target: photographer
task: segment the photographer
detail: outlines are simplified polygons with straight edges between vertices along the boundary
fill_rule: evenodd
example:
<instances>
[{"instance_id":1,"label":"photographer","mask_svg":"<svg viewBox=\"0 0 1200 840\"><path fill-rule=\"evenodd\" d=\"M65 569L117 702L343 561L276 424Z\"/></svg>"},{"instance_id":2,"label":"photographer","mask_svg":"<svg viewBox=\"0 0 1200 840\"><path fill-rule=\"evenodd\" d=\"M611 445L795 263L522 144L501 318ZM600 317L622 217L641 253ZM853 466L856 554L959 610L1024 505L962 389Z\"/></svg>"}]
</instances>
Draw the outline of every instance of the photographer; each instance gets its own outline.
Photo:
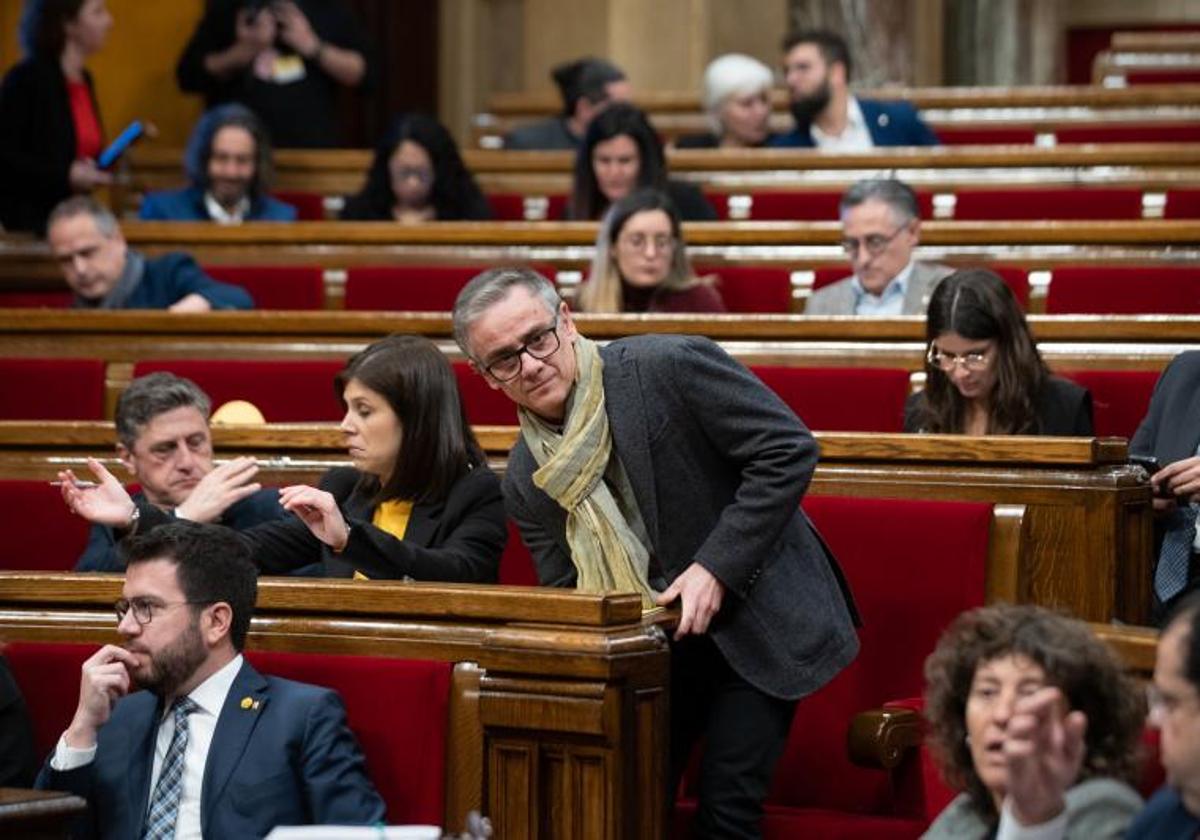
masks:
<instances>
[{"instance_id":1,"label":"photographer","mask_svg":"<svg viewBox=\"0 0 1200 840\"><path fill-rule=\"evenodd\" d=\"M1150 476L1154 490L1155 528L1158 561L1153 580L1155 622L1160 624L1184 595L1200 587L1200 565L1196 543L1197 503L1200 497L1200 351L1179 354L1166 368L1155 387L1147 413L1129 444L1129 452L1141 456L1153 456L1163 467Z\"/></svg>"},{"instance_id":2,"label":"photographer","mask_svg":"<svg viewBox=\"0 0 1200 840\"><path fill-rule=\"evenodd\" d=\"M368 87L372 76L364 35L358 22L341 0L218 0L211 2L178 63L177 78L183 91L202 93L209 108L232 100L244 104L262 119L276 148L309 148L332 147L338 144L336 101L338 87Z\"/></svg>"}]
</instances>

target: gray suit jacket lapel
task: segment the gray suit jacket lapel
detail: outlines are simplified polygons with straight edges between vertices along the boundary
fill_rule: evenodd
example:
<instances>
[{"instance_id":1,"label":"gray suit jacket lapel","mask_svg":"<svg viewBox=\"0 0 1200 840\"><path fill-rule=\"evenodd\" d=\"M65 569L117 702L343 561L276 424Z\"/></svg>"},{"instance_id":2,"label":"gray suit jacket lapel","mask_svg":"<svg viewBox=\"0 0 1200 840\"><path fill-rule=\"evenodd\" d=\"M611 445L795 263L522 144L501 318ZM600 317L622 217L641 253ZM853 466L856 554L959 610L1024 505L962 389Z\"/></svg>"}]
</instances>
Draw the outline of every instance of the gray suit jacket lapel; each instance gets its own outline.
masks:
<instances>
[{"instance_id":1,"label":"gray suit jacket lapel","mask_svg":"<svg viewBox=\"0 0 1200 840\"><path fill-rule=\"evenodd\" d=\"M646 409L635 365L626 361L619 347L602 353L604 364L603 378L606 404L614 450L620 459L631 484L648 533L656 544L658 539L658 517L655 486L650 448Z\"/></svg>"}]
</instances>

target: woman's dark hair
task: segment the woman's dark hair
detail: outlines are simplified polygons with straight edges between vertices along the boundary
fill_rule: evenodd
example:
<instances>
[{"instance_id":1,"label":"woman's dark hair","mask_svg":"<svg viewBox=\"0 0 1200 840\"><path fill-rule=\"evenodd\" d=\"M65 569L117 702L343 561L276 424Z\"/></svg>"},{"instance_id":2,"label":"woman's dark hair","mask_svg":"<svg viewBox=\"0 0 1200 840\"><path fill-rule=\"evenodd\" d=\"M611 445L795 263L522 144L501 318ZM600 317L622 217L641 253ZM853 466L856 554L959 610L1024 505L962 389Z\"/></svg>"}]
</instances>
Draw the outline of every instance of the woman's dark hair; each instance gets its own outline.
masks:
<instances>
[{"instance_id":1,"label":"woman's dark hair","mask_svg":"<svg viewBox=\"0 0 1200 840\"><path fill-rule=\"evenodd\" d=\"M473 467L485 468L485 456L472 431L462 404L454 372L444 353L423 336L393 335L374 343L350 358L335 380L336 395L343 400L346 387L352 379L386 399L399 421L401 438L397 461L385 485L373 477L364 478L364 488L374 493L376 503L394 499L418 501L440 501L446 498L455 482Z\"/></svg>"},{"instance_id":2,"label":"woman's dark hair","mask_svg":"<svg viewBox=\"0 0 1200 840\"><path fill-rule=\"evenodd\" d=\"M1044 670L1047 684L1060 688L1070 709L1086 713L1085 755L1079 781L1107 775L1136 785L1138 770L1137 746L1145 717L1144 697L1116 654L1090 632L1083 622L1037 606L994 605L964 612L952 623L925 664L926 687L925 713L930 723L929 744L948 784L968 794L973 808L990 821L998 817L993 799L976 772L967 740L966 708L977 667L1001 657L1021 654Z\"/></svg>"},{"instance_id":3,"label":"woman's dark hair","mask_svg":"<svg viewBox=\"0 0 1200 840\"><path fill-rule=\"evenodd\" d=\"M19 29L21 45L27 55L54 58L61 56L66 44L66 24L77 17L85 0L26 0Z\"/></svg>"},{"instance_id":4,"label":"woman's dark hair","mask_svg":"<svg viewBox=\"0 0 1200 840\"><path fill-rule=\"evenodd\" d=\"M250 201L257 201L269 190L273 177L272 149L268 133L261 120L249 109L238 103L228 103L211 109L202 116L194 128L185 150L184 164L189 183L206 190L210 187L208 170L214 141L220 130L229 127L241 128L250 134L255 144L255 174L249 186Z\"/></svg>"},{"instance_id":5,"label":"woman's dark hair","mask_svg":"<svg viewBox=\"0 0 1200 840\"><path fill-rule=\"evenodd\" d=\"M653 187L663 191L667 185L667 169L662 144L644 112L629 103L614 103L605 109L591 121L576 156L569 217L579 220L595 220L601 218L611 202L600 190L592 164L592 155L596 145L622 135L630 137L638 147L639 161L637 187Z\"/></svg>"},{"instance_id":6,"label":"woman's dark hair","mask_svg":"<svg viewBox=\"0 0 1200 840\"><path fill-rule=\"evenodd\" d=\"M954 332L969 340L994 340L996 382L990 398L989 434L1024 434L1037 432L1037 418L1035 400L1050 374L1036 347L1023 314L1012 292L999 276L985 269L965 269L950 275L936 286L928 307L926 334L928 349L943 333ZM961 433L965 418L965 402L950 378L927 358L925 364L926 382L916 424L922 431L936 433Z\"/></svg>"},{"instance_id":7,"label":"woman's dark hair","mask_svg":"<svg viewBox=\"0 0 1200 840\"><path fill-rule=\"evenodd\" d=\"M348 198L340 218L359 220L391 220L395 201L390 172L390 160L396 149L405 141L411 141L422 147L431 159L434 177L429 200L439 221L462 220L486 220L491 218L490 208L471 172L466 167L455 142L445 127L434 118L423 114L414 113L398 116L377 146L365 185L360 192Z\"/></svg>"}]
</instances>

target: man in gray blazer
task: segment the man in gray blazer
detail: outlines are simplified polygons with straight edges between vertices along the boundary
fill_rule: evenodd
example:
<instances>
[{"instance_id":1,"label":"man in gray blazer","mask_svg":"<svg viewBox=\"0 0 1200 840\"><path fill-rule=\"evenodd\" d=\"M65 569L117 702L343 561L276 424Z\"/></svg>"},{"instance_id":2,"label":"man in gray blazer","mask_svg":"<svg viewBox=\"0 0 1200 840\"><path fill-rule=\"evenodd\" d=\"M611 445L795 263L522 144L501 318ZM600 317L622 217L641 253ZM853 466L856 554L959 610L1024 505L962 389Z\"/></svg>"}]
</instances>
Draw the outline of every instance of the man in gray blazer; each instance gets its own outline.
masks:
<instances>
[{"instance_id":1,"label":"man in gray blazer","mask_svg":"<svg viewBox=\"0 0 1200 840\"><path fill-rule=\"evenodd\" d=\"M805 308L807 315L859 315L873 317L905 315L924 315L934 286L954 270L945 265L915 261L912 254L919 242L920 212L916 195L906 184L893 179L859 181L844 194L839 206L843 229L842 243L854 274L813 292Z\"/></svg>"},{"instance_id":2,"label":"man in gray blazer","mask_svg":"<svg viewBox=\"0 0 1200 840\"><path fill-rule=\"evenodd\" d=\"M695 740L705 737L696 828L699 837L756 837L772 770L785 744L796 700L819 689L853 659L858 649L853 603L839 569L799 505L817 463L818 447L801 421L753 375L707 338L641 335L598 346L578 334L570 312L547 280L527 269L494 269L478 276L461 292L454 310L454 336L478 373L518 404L523 433L510 454L504 485L506 504L533 555L541 583L590 591L639 590L647 607L679 603L681 618L672 642L671 781L677 783Z\"/></svg>"}]
</instances>

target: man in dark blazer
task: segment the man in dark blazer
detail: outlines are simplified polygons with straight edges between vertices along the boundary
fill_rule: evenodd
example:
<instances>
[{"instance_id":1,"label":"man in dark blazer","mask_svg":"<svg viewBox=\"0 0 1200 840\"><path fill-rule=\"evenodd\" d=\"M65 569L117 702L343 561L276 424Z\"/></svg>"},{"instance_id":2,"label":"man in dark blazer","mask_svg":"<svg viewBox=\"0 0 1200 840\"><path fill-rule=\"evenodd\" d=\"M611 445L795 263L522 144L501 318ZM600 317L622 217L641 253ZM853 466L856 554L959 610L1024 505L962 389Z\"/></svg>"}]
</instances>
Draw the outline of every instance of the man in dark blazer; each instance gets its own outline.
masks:
<instances>
[{"instance_id":1,"label":"man in dark blazer","mask_svg":"<svg viewBox=\"0 0 1200 840\"><path fill-rule=\"evenodd\" d=\"M832 151L859 151L878 146L929 146L940 144L937 136L920 118L915 108L907 102L884 102L856 98L849 90L852 63L848 48L841 37L829 31L813 30L789 35L784 41L784 72L796 125L791 132L773 136L766 145L782 147L818 147Z\"/></svg>"},{"instance_id":2,"label":"man in dark blazer","mask_svg":"<svg viewBox=\"0 0 1200 840\"><path fill-rule=\"evenodd\" d=\"M261 838L278 825L377 823L385 817L385 806L368 777L361 751L348 727L342 702L331 690L261 675L242 659L242 652L256 596L256 573L243 542L232 532L206 524L176 523L127 541L127 575L116 609L123 646L106 645L84 663L77 712L36 781L39 788L71 791L87 800L89 808L75 836L114 838L197 836L227 838Z\"/></svg>"},{"instance_id":3,"label":"man in dark blazer","mask_svg":"<svg viewBox=\"0 0 1200 840\"><path fill-rule=\"evenodd\" d=\"M646 335L612 342L600 350L577 333L570 311L543 277L526 269L496 269L476 277L459 295L454 314L455 337L477 371L520 406L522 436L511 452L504 482L506 504L532 553L542 584L574 588L590 572L587 547L577 542L579 520L568 530L569 511L543 488L550 478L540 450L559 428L568 447L579 422L595 423L596 358L602 366L603 439L611 439L611 451L595 490L616 500L603 517L646 559L633 584L648 605L679 603L681 614L672 650L672 780L677 782L695 740L705 737L696 830L703 836L755 837L774 764L786 742L796 699L819 689L855 657L858 647L852 602L838 567L798 505L817 462L817 445L797 417L748 371L706 338ZM616 553L606 550L601 558L615 577L621 574Z\"/></svg>"},{"instance_id":4,"label":"man in dark blazer","mask_svg":"<svg viewBox=\"0 0 1200 840\"><path fill-rule=\"evenodd\" d=\"M178 518L221 524L239 530L264 522L291 516L279 505L278 492L252 483L258 467L248 459L236 459L214 469L210 421L211 399L191 380L166 372L156 372L133 380L120 395L116 409L117 455L130 476L142 488L133 495L134 500L162 508ZM112 527L93 523L85 549L75 566L76 571L121 572L124 568Z\"/></svg>"},{"instance_id":5,"label":"man in dark blazer","mask_svg":"<svg viewBox=\"0 0 1200 840\"><path fill-rule=\"evenodd\" d=\"M1160 624L1180 598L1200 586L1200 561L1197 556L1195 503L1200 502L1200 350L1180 353L1166 368L1156 385L1147 413L1130 442L1129 450L1131 454L1155 456L1162 468L1150 478L1155 490L1156 540L1161 567L1155 570L1155 621ZM1178 550L1172 558L1172 543ZM1170 569L1173 558L1176 566Z\"/></svg>"}]
</instances>

